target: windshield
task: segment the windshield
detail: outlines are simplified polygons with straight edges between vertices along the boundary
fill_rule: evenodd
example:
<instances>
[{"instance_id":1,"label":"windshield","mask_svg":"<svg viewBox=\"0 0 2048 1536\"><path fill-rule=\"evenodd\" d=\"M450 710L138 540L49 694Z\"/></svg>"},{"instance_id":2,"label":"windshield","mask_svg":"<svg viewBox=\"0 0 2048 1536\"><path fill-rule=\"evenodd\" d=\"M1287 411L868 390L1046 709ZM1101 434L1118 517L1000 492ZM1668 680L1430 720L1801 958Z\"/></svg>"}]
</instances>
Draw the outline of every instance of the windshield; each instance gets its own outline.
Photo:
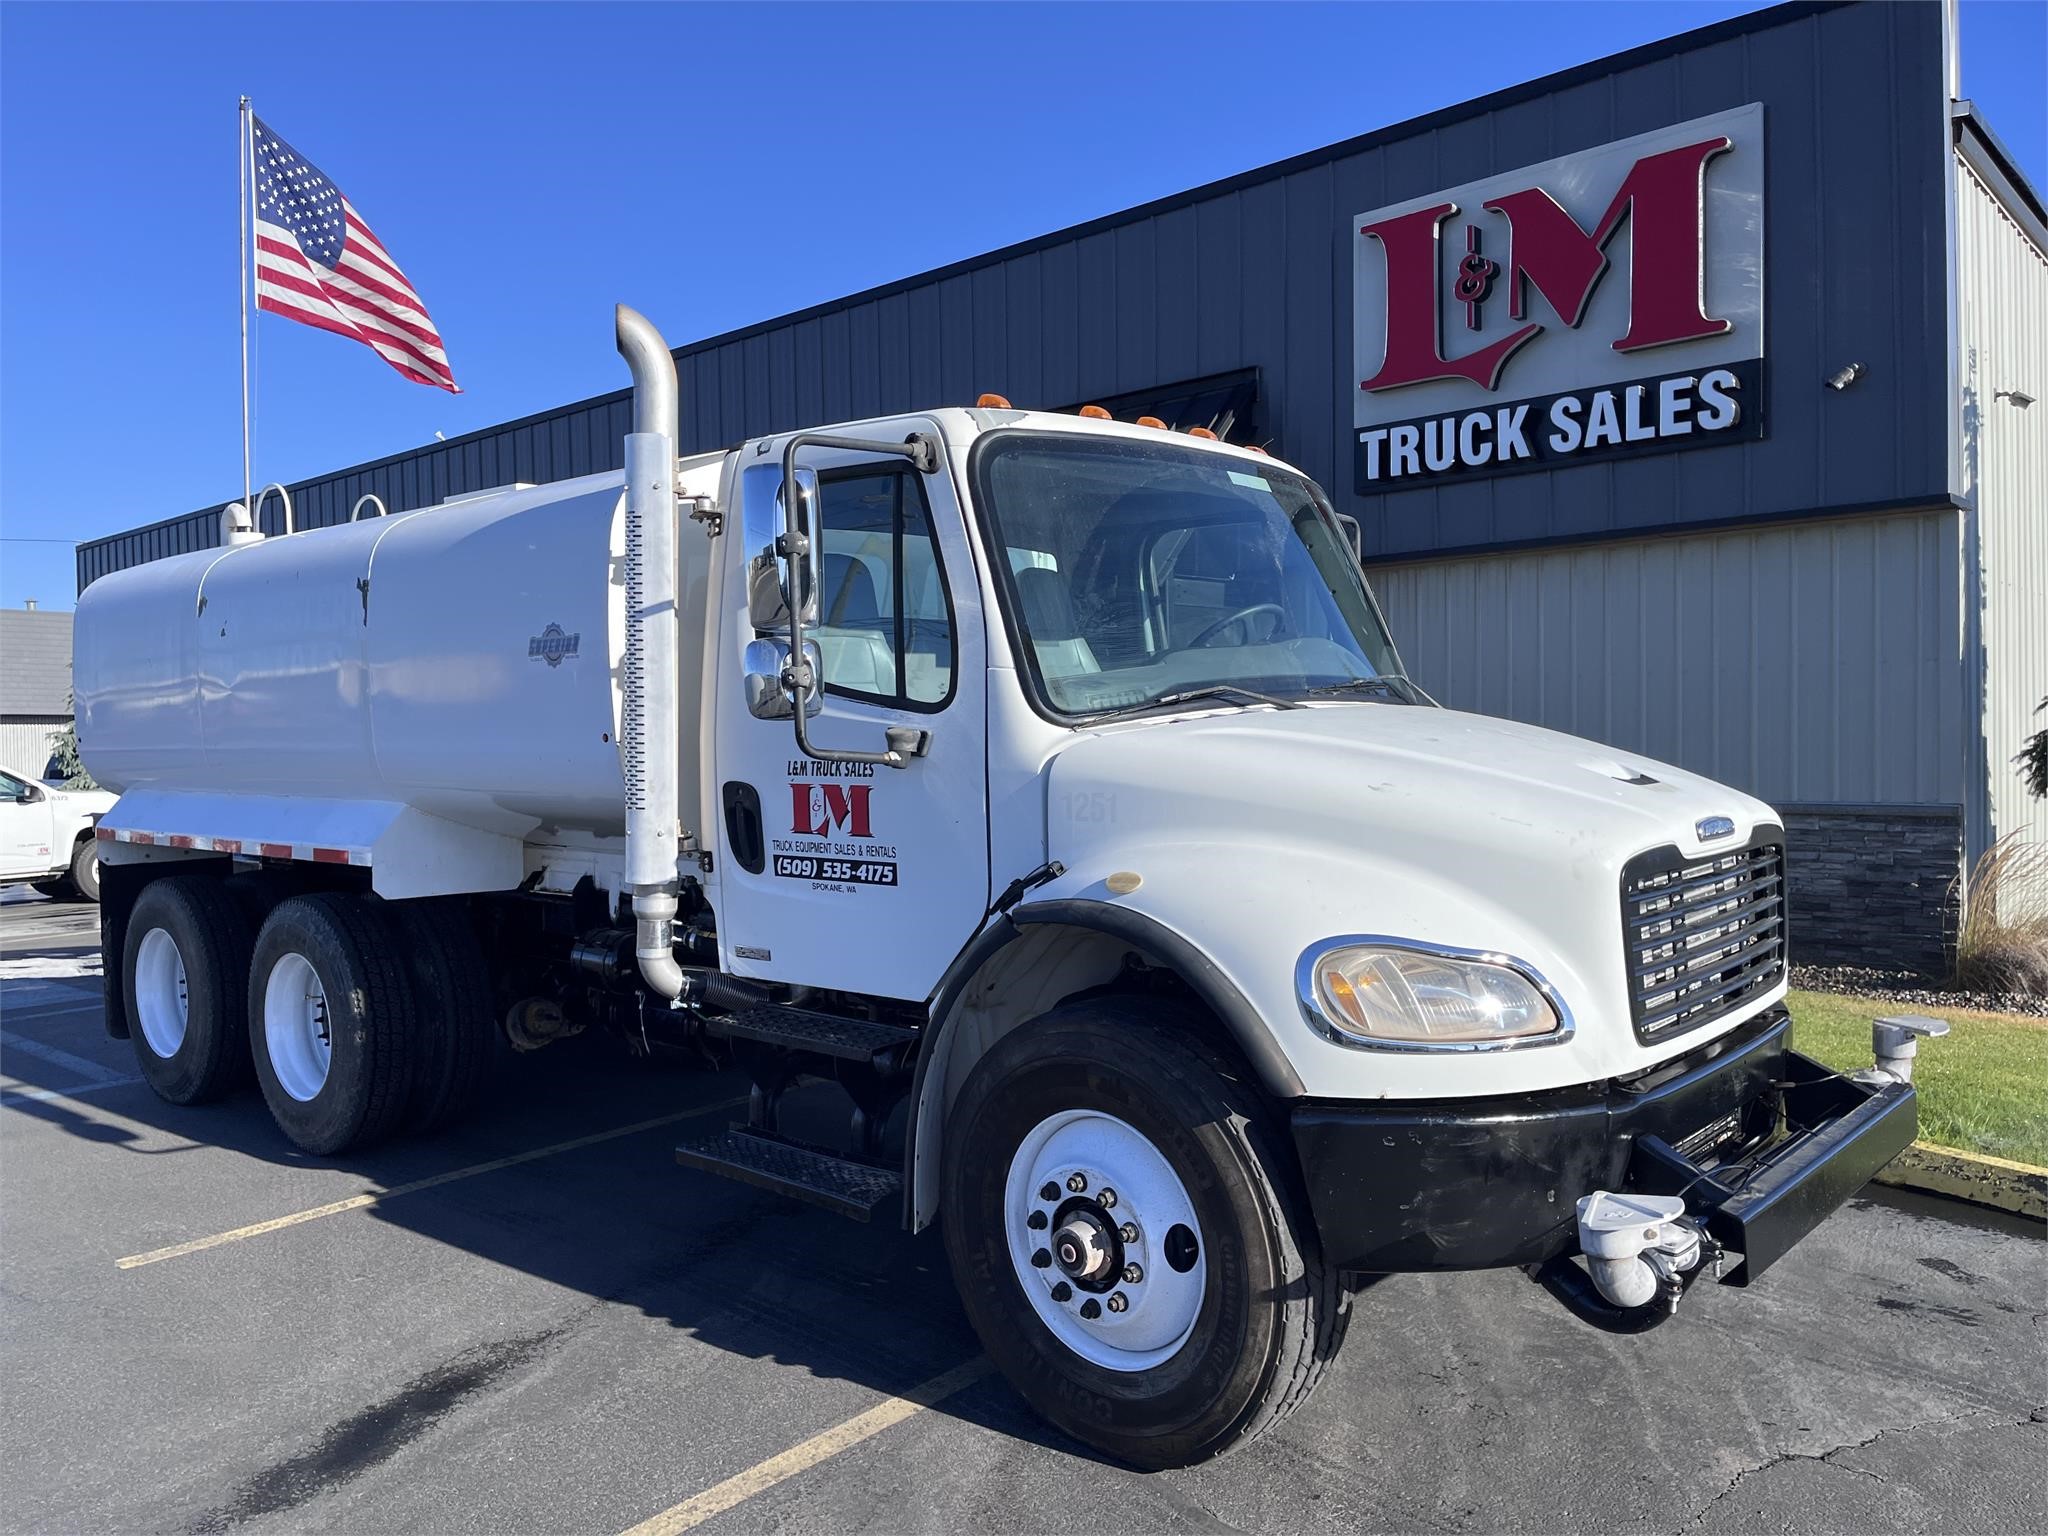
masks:
<instances>
[{"instance_id":1,"label":"windshield","mask_svg":"<svg viewBox=\"0 0 2048 1536\"><path fill-rule=\"evenodd\" d=\"M1362 679L1400 675L1395 650L1354 560L1311 485L1297 476L1173 442L1006 432L984 439L974 462L979 501L996 547L1005 553L1006 603L1043 703L1060 715L1089 715L1134 708L1216 690L1219 702L1247 703L1247 692L1288 700ZM1406 698L1389 690L1359 690L1359 698Z\"/></svg>"}]
</instances>

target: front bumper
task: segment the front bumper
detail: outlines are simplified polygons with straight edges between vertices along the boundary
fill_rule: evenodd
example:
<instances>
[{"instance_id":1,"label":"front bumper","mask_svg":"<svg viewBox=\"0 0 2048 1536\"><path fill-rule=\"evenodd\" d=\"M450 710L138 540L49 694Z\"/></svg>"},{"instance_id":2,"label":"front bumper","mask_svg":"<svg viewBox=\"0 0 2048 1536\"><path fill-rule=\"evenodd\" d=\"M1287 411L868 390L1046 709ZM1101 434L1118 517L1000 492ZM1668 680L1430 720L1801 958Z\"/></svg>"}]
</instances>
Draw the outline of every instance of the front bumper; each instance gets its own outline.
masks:
<instances>
[{"instance_id":1,"label":"front bumper","mask_svg":"<svg viewBox=\"0 0 2048 1536\"><path fill-rule=\"evenodd\" d=\"M1909 1083L1870 1085L1842 1078L1788 1048L1790 1015L1775 1007L1740 1029L1639 1079L1516 1098L1415 1104L1304 1103L1293 1113L1293 1130L1326 1261L1343 1270L1374 1272L1468 1269L1533 1264L1576 1250L1576 1200L1598 1189L1681 1195L1715 1240L1744 1257L1726 1280L1747 1285L1807 1234L1915 1138L1918 1105Z\"/></svg>"}]
</instances>

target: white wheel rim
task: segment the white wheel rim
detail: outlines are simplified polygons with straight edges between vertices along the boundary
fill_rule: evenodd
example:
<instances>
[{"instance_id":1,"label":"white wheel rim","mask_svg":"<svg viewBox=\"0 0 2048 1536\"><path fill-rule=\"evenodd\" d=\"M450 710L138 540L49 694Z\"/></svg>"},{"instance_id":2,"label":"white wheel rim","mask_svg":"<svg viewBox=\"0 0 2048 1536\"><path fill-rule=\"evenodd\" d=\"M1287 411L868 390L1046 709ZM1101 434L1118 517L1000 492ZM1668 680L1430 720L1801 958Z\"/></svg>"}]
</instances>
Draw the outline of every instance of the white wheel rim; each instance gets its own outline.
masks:
<instances>
[{"instance_id":1,"label":"white wheel rim","mask_svg":"<svg viewBox=\"0 0 2048 1536\"><path fill-rule=\"evenodd\" d=\"M288 952L275 963L266 982L264 996L264 1032L267 1055L280 1086L293 1099L304 1103L317 1097L327 1078L331 1061L330 1017L325 992L311 963L297 952Z\"/></svg>"},{"instance_id":2,"label":"white wheel rim","mask_svg":"<svg viewBox=\"0 0 2048 1536\"><path fill-rule=\"evenodd\" d=\"M175 939L163 928L152 928L144 935L137 948L134 981L137 1020L145 1042L155 1055L167 1060L175 1056L185 1038L189 1021L189 997L186 969Z\"/></svg>"},{"instance_id":3,"label":"white wheel rim","mask_svg":"<svg viewBox=\"0 0 2048 1536\"><path fill-rule=\"evenodd\" d=\"M1068 1110L1045 1119L1026 1136L1011 1161L1005 1189L1004 1220L1009 1250L1020 1286L1040 1318L1063 1344L1093 1365L1128 1373L1150 1369L1174 1357L1192 1333L1206 1293L1206 1247L1191 1200L1170 1163L1145 1136L1120 1119L1094 1111ZM1091 1236L1106 1227L1107 1275L1085 1276L1069 1262L1077 1252L1068 1237L1066 1258L1053 1252L1077 1225Z\"/></svg>"}]
</instances>

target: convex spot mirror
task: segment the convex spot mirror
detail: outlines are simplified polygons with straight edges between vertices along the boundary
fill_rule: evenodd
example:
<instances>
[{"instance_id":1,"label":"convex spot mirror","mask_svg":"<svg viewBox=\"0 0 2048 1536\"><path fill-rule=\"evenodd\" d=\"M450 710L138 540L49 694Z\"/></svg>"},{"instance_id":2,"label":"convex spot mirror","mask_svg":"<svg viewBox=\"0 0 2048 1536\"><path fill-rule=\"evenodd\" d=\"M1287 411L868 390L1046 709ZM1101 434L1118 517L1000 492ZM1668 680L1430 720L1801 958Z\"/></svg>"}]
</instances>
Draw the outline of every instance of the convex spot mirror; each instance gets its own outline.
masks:
<instances>
[{"instance_id":1,"label":"convex spot mirror","mask_svg":"<svg viewBox=\"0 0 2048 1536\"><path fill-rule=\"evenodd\" d=\"M793 718L795 706L795 692L784 684L782 674L789 661L790 651L786 642L774 639L754 639L747 644L743 653L744 687L747 708L754 718L776 720ZM822 658L816 643L806 639L804 650L810 667L811 685L805 695L805 718L815 717L821 709Z\"/></svg>"},{"instance_id":2,"label":"convex spot mirror","mask_svg":"<svg viewBox=\"0 0 2048 1536\"><path fill-rule=\"evenodd\" d=\"M750 624L758 632L785 632L791 627L791 597L788 571L792 563L777 555L778 541L786 528L782 497L782 475L779 463L748 466L742 477L742 546L748 552L747 593ZM811 547L800 576L804 622L815 622L818 610L819 555L816 537L818 498L817 480L812 470L798 469L798 527L811 537Z\"/></svg>"}]
</instances>

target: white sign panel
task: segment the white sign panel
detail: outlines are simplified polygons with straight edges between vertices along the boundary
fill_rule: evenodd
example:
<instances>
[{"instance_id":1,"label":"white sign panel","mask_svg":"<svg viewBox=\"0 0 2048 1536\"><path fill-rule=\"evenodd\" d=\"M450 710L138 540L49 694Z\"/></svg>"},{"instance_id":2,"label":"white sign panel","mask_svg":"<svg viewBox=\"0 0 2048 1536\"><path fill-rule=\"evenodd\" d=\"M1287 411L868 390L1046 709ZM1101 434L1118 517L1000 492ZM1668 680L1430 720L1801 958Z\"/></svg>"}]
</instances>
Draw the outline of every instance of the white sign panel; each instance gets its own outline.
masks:
<instances>
[{"instance_id":1,"label":"white sign panel","mask_svg":"<svg viewBox=\"0 0 2048 1536\"><path fill-rule=\"evenodd\" d=\"M1664 451L1762 436L1764 108L1753 104L1365 213L1355 219L1354 330L1357 490L1366 493L1647 451Z\"/></svg>"}]
</instances>

